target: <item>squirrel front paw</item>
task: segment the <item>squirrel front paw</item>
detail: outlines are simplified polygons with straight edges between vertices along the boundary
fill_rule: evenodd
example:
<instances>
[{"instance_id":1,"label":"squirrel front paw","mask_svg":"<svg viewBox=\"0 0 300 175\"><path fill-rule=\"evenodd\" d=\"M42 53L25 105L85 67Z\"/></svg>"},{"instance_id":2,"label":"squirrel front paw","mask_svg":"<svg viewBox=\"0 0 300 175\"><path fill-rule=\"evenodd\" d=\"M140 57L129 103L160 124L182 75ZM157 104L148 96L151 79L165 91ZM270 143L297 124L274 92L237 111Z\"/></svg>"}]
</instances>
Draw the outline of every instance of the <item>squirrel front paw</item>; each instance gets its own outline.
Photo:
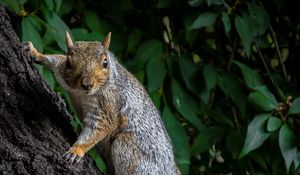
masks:
<instances>
[{"instance_id":1,"label":"squirrel front paw","mask_svg":"<svg viewBox=\"0 0 300 175\"><path fill-rule=\"evenodd\" d=\"M64 154L63 155L64 160L69 163L72 164L78 164L84 155L84 154L79 147L75 147L74 149L73 147L71 148Z\"/></svg>"},{"instance_id":2,"label":"squirrel front paw","mask_svg":"<svg viewBox=\"0 0 300 175\"><path fill-rule=\"evenodd\" d=\"M40 54L33 45L32 42L28 41L29 42L23 42L23 49L29 56L33 58L35 62L40 62L39 57Z\"/></svg>"},{"instance_id":3,"label":"squirrel front paw","mask_svg":"<svg viewBox=\"0 0 300 175\"><path fill-rule=\"evenodd\" d=\"M30 55L35 52L37 52L37 51L34 47L32 43L33 42L27 41L29 42L23 42L23 47L24 51L30 54Z\"/></svg>"}]
</instances>

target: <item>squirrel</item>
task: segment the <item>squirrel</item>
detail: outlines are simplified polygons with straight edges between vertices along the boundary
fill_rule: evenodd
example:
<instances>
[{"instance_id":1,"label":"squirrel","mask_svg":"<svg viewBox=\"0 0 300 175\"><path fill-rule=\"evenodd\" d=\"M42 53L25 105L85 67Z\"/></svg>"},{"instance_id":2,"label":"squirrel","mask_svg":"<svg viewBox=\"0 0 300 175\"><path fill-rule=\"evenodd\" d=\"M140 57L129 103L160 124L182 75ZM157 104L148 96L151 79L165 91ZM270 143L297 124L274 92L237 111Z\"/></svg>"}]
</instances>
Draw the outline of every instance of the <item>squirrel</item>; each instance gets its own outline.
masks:
<instances>
[{"instance_id":1,"label":"squirrel","mask_svg":"<svg viewBox=\"0 0 300 175\"><path fill-rule=\"evenodd\" d=\"M84 127L77 139L77 140L63 156L65 160L72 164L78 163L85 154L95 145L99 145L103 157L106 163L109 174L124 175L180 175L181 173L175 162L172 144L161 118L160 114L144 88L134 76L125 69L122 65L118 63L114 55L109 49L111 37L110 31L102 43L97 41L88 42L84 41L76 41L74 44L69 34L67 31L65 36L67 48L66 55L58 54L45 55L37 51L30 41L26 43L29 54L35 62L43 65L52 70L57 81L69 94L71 101L80 120L84 123Z\"/></svg>"}]
</instances>

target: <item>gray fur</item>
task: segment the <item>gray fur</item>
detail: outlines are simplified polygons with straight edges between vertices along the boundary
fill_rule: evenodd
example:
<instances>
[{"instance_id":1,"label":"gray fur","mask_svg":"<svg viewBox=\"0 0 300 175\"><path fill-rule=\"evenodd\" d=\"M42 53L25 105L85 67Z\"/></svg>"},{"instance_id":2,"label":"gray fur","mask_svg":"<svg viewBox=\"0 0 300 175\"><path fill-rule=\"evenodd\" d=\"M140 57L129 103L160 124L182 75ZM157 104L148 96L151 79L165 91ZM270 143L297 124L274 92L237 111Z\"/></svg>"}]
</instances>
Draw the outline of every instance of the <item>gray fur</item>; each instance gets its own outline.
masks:
<instances>
[{"instance_id":1,"label":"gray fur","mask_svg":"<svg viewBox=\"0 0 300 175\"><path fill-rule=\"evenodd\" d=\"M136 170L136 175L143 175L147 174L152 175L165 175L176 174L176 165L174 159L173 151L170 139L163 124L159 113L148 95L141 84L127 71L119 64L116 61L112 54L110 54L110 61L116 65L114 69L110 69L111 76L114 77L114 85L110 83L110 86L115 86L120 95L123 102L121 106L120 112L124 113L124 115L128 116L128 125L122 129L122 132L128 132L133 133L135 140L132 142L137 146L144 156L139 163ZM130 147L126 148L126 144L124 147L120 147L121 143L114 141L112 146L113 154L118 155L115 164L120 165L121 162L126 164L131 163L126 161L126 157L130 157ZM116 166L116 174L126 174L125 166Z\"/></svg>"},{"instance_id":2,"label":"gray fur","mask_svg":"<svg viewBox=\"0 0 300 175\"><path fill-rule=\"evenodd\" d=\"M114 56L111 52L107 52L108 64L108 77L104 85L99 86L90 93L69 86L64 79L63 74L67 57L64 55L43 55L37 52L31 44L31 54L41 63L52 69L59 84L67 90L73 103L75 109L85 126L74 145L79 144L83 144L100 132L105 134L100 139L98 145L104 158L108 164L109 172L118 175L171 175L180 174L175 162L172 145L169 137L164 126L159 112L143 87L134 76L127 71L124 67L119 64ZM87 72L95 66L98 66L95 60L103 51L102 45L98 42L78 42L74 45L79 48L79 60L74 60L85 64L77 64ZM68 151L65 157L79 161L81 157ZM109 130L110 134L105 132L107 128L102 127L103 122L110 123L113 128ZM124 126L118 125L123 118L127 119Z\"/></svg>"}]
</instances>

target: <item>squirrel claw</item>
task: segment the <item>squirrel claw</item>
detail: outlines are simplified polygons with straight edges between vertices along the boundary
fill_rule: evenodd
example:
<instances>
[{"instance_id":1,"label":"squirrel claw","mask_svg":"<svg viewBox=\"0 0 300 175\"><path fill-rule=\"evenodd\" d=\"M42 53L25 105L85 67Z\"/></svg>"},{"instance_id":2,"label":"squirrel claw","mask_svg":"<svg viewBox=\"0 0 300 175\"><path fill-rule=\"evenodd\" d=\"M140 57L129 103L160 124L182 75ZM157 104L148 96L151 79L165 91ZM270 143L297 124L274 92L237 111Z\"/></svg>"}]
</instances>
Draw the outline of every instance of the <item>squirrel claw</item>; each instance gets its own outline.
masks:
<instances>
[{"instance_id":1,"label":"squirrel claw","mask_svg":"<svg viewBox=\"0 0 300 175\"><path fill-rule=\"evenodd\" d=\"M80 161L82 157L80 155L76 155L76 154L69 152L65 152L67 153L63 154L63 157L66 162L72 164L78 164Z\"/></svg>"},{"instance_id":2,"label":"squirrel claw","mask_svg":"<svg viewBox=\"0 0 300 175\"><path fill-rule=\"evenodd\" d=\"M32 42L28 41L29 42L25 42L21 43L23 44L23 47L24 51L31 53L32 52L36 51L36 50L33 45Z\"/></svg>"},{"instance_id":3,"label":"squirrel claw","mask_svg":"<svg viewBox=\"0 0 300 175\"><path fill-rule=\"evenodd\" d=\"M23 50L27 52L28 51L30 51L30 45L29 47L30 43L31 42L22 42L22 46Z\"/></svg>"},{"instance_id":4,"label":"squirrel claw","mask_svg":"<svg viewBox=\"0 0 300 175\"><path fill-rule=\"evenodd\" d=\"M37 63L39 63L40 62L38 58L40 54L38 52L34 46L33 46L32 42L28 41L29 42L25 42L21 43L23 44L23 49L25 52L26 53L31 57L33 57L33 61Z\"/></svg>"}]
</instances>

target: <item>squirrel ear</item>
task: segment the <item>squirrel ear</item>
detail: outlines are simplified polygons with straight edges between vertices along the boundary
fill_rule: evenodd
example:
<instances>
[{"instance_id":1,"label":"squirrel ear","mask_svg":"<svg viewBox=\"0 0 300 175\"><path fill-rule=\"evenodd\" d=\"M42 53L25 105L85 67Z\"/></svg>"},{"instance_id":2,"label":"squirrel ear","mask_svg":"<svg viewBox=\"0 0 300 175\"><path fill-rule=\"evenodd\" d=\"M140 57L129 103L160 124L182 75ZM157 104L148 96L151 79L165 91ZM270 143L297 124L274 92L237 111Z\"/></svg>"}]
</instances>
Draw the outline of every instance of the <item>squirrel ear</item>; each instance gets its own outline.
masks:
<instances>
[{"instance_id":1,"label":"squirrel ear","mask_svg":"<svg viewBox=\"0 0 300 175\"><path fill-rule=\"evenodd\" d=\"M69 33L68 32L67 30L66 32L66 36L65 36L67 48L69 49L73 47L73 42L71 38Z\"/></svg>"},{"instance_id":2,"label":"squirrel ear","mask_svg":"<svg viewBox=\"0 0 300 175\"><path fill-rule=\"evenodd\" d=\"M107 52L110 44L111 34L111 32L109 32L108 35L107 35L102 43L102 45L104 49L105 52Z\"/></svg>"}]
</instances>

